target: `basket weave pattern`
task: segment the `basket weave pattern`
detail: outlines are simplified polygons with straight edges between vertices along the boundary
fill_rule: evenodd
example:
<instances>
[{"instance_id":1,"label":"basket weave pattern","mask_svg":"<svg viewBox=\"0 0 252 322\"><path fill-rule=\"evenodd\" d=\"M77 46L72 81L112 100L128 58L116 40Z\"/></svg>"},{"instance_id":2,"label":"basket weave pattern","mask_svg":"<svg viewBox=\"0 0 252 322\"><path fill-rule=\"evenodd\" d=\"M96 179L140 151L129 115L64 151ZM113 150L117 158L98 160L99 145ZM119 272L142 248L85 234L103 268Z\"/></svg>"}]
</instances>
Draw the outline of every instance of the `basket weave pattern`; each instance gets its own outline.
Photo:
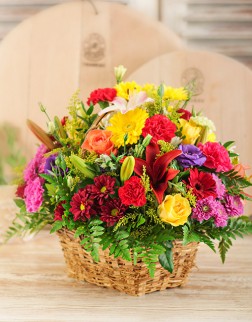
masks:
<instances>
[{"instance_id":1,"label":"basket weave pattern","mask_svg":"<svg viewBox=\"0 0 252 322\"><path fill-rule=\"evenodd\" d=\"M191 243L185 246L179 241L174 241L173 251L174 269L172 274L167 271L158 263L156 265L156 270L154 278L150 278L148 270L143 262L139 260L136 265L131 262L118 258L114 259L114 257L109 255L109 251L107 248L105 251L99 250L100 262L94 262L91 256L80 244L80 240L74 237L74 232L65 229L61 229L58 233L66 263L68 276L100 286L112 288L131 295L140 295L175 287L185 284L190 270L193 267L198 245L198 243Z\"/></svg>"}]
</instances>

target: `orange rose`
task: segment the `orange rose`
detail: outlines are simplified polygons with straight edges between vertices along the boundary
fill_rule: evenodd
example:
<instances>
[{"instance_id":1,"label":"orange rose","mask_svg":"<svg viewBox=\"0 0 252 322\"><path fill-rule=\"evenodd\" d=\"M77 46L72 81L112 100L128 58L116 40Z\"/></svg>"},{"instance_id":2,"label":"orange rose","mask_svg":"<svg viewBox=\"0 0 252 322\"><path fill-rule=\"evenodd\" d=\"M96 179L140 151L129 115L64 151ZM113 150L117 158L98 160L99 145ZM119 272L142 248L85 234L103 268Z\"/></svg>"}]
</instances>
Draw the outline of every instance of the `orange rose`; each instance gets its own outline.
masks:
<instances>
[{"instance_id":1,"label":"orange rose","mask_svg":"<svg viewBox=\"0 0 252 322\"><path fill-rule=\"evenodd\" d=\"M95 129L96 130L91 130L87 135L81 147L81 148L89 151L90 152L94 152L98 154L103 154L110 155L110 153L116 151L113 151L114 147L114 145L110 140L112 133L111 131Z\"/></svg>"}]
</instances>

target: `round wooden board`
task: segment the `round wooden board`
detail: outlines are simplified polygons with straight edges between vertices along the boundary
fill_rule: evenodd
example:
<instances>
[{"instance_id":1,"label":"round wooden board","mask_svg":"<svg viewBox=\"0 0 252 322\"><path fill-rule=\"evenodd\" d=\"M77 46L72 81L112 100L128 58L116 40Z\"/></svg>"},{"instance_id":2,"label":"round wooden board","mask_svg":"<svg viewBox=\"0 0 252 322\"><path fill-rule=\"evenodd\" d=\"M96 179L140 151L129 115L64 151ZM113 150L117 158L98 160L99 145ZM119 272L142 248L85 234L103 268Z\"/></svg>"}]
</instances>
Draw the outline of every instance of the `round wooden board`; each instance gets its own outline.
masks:
<instances>
[{"instance_id":1,"label":"round wooden board","mask_svg":"<svg viewBox=\"0 0 252 322\"><path fill-rule=\"evenodd\" d=\"M243 164L252 166L252 129L251 125L252 117L252 71L245 66L232 59L222 55L208 52L182 50L172 53L163 55L153 59L128 76L127 80L134 80L140 84L147 83L154 83L158 85L162 82L170 86L179 87L186 84L191 80L195 80L198 95L193 97L189 106L195 106L196 111L203 111L205 115L215 122L217 133L217 139L222 142L231 141L235 141L236 150L240 155L240 160ZM248 205L247 211L252 214L252 206Z\"/></svg>"},{"instance_id":2,"label":"round wooden board","mask_svg":"<svg viewBox=\"0 0 252 322\"><path fill-rule=\"evenodd\" d=\"M131 73L144 63L159 55L182 48L180 39L161 24L139 14L124 5L93 1L99 14L96 14L93 6L87 1L78 1L60 5L47 9L23 22L10 33L0 45L0 94L1 122L8 121L14 125L21 127L20 141L28 156L33 149L35 140L25 125L26 118L30 118L44 128L46 119L39 110L38 102L42 102L47 108L50 115L64 116L67 112L65 108L68 104L70 97L79 88L81 93L81 98L85 101L90 92L99 87L108 87L114 85L115 81L113 71L115 66L122 64L128 69L128 73Z\"/></svg>"}]
</instances>

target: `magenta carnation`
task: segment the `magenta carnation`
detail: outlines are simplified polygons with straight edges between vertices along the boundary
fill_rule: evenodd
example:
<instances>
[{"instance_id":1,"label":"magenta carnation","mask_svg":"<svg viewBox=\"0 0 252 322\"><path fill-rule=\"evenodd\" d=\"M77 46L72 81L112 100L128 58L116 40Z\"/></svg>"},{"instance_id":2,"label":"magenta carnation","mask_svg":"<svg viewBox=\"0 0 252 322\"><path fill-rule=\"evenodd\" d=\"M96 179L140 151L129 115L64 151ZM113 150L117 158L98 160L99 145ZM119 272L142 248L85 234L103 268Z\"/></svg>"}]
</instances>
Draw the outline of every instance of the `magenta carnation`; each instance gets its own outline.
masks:
<instances>
[{"instance_id":1,"label":"magenta carnation","mask_svg":"<svg viewBox=\"0 0 252 322\"><path fill-rule=\"evenodd\" d=\"M29 181L26 186L24 192L26 208L28 212L34 212L38 211L43 201L43 196L44 190L42 186L41 181L39 177L38 177L33 180L34 181Z\"/></svg>"},{"instance_id":2,"label":"magenta carnation","mask_svg":"<svg viewBox=\"0 0 252 322\"><path fill-rule=\"evenodd\" d=\"M142 134L145 138L149 133L152 137L152 142L156 144L158 140L163 140L167 142L170 142L173 137L175 137L176 128L175 124L171 122L169 118L163 115L158 114L151 117L146 120L145 125L142 131Z\"/></svg>"},{"instance_id":3,"label":"magenta carnation","mask_svg":"<svg viewBox=\"0 0 252 322\"><path fill-rule=\"evenodd\" d=\"M225 147L220 144L217 142L206 142L203 146L200 142L199 147L203 153L206 157L206 161L203 165L208 168L212 169L216 169L216 172L224 172L228 171L232 169L232 164L231 164L228 152L225 148Z\"/></svg>"},{"instance_id":4,"label":"magenta carnation","mask_svg":"<svg viewBox=\"0 0 252 322\"><path fill-rule=\"evenodd\" d=\"M47 151L47 149L44 145L40 145L34 157L28 164L24 172L24 178L26 182L32 181L33 180L38 177L38 174L43 173L46 159L44 156L44 155Z\"/></svg>"}]
</instances>

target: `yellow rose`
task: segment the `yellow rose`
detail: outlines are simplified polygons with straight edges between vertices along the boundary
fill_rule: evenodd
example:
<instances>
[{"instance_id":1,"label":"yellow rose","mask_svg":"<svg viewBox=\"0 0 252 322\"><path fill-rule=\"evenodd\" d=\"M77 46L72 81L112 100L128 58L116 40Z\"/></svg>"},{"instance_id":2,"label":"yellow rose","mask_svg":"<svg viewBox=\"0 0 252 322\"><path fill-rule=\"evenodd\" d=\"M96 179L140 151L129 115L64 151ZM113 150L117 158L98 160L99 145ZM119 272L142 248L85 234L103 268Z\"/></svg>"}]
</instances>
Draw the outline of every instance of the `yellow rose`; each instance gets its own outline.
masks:
<instances>
[{"instance_id":1,"label":"yellow rose","mask_svg":"<svg viewBox=\"0 0 252 322\"><path fill-rule=\"evenodd\" d=\"M174 195L167 195L164 200L159 206L158 209L161 220L174 226L177 226L182 225L187 222L187 218L191 213L191 208L189 202L186 198L182 197L181 194L176 194Z\"/></svg>"},{"instance_id":2,"label":"yellow rose","mask_svg":"<svg viewBox=\"0 0 252 322\"><path fill-rule=\"evenodd\" d=\"M182 142L185 144L194 144L197 139L200 135L201 129L201 127L197 126L191 122L189 120L189 122L183 119L180 119L179 121L182 128L182 135L186 137L185 138Z\"/></svg>"}]
</instances>

